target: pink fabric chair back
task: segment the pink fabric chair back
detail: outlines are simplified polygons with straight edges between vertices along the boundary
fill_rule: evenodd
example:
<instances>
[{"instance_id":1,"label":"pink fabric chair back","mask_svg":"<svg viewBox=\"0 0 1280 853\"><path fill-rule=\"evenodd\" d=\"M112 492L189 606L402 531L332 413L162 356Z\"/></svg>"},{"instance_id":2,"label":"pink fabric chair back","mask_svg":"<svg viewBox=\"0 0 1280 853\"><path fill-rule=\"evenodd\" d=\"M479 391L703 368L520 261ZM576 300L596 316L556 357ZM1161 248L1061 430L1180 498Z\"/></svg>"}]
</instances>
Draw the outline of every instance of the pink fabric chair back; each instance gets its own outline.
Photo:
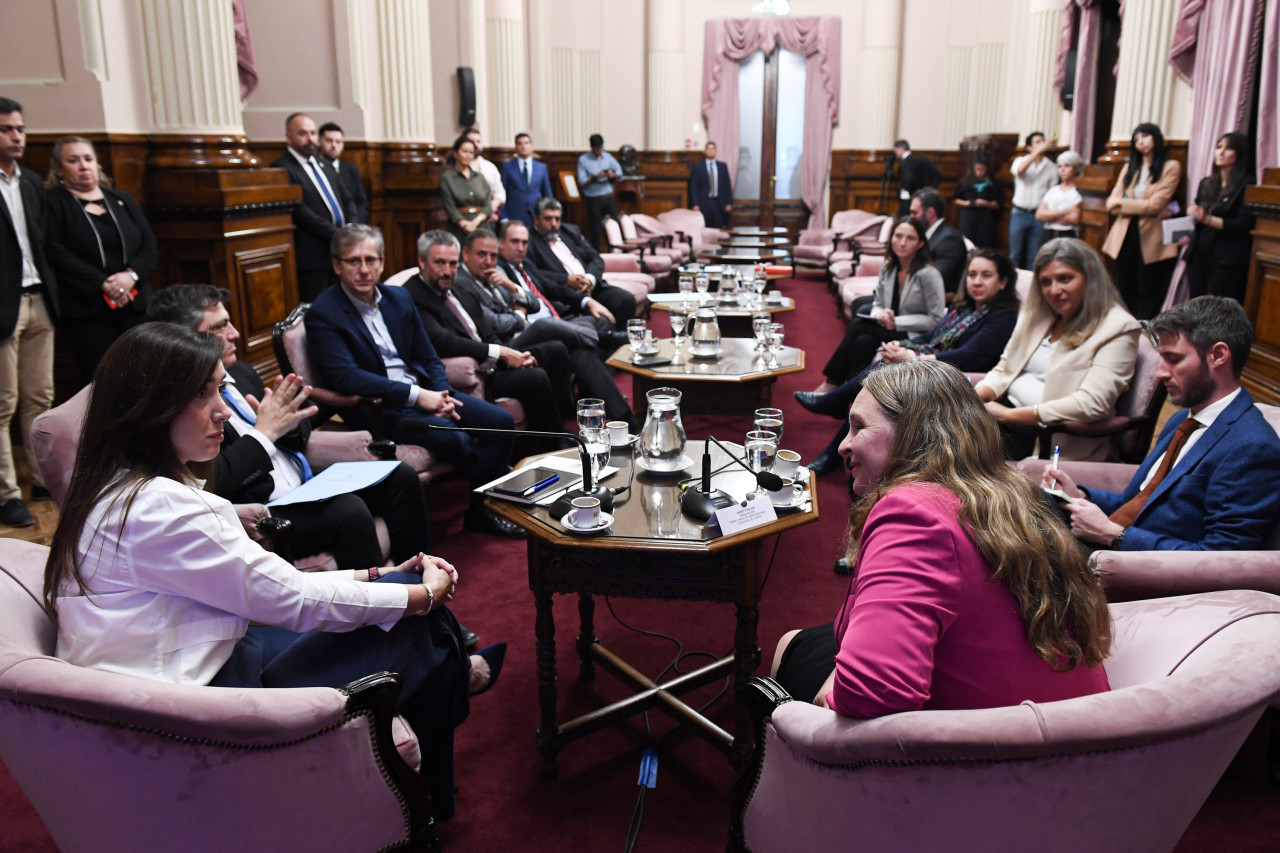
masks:
<instances>
[{"instance_id":1,"label":"pink fabric chair back","mask_svg":"<svg viewBox=\"0 0 1280 853\"><path fill-rule=\"evenodd\" d=\"M1033 282L1033 273L1029 270L1017 269L1016 291L1020 302L1025 302L1031 286Z\"/></svg>"},{"instance_id":2,"label":"pink fabric chair back","mask_svg":"<svg viewBox=\"0 0 1280 853\"><path fill-rule=\"evenodd\" d=\"M778 705L764 727L763 764L744 810L745 844L753 852L847 849L850 838L866 850L1172 850L1280 686L1280 598L1259 591L1234 591L1114 604L1114 650L1106 665L1113 691L1064 701L983 710L907 712L869 720L850 720L800 700Z\"/></svg>"},{"instance_id":3,"label":"pink fabric chair back","mask_svg":"<svg viewBox=\"0 0 1280 853\"><path fill-rule=\"evenodd\" d=\"M607 245L616 251L624 251L622 231L617 221L611 218L604 219L604 226Z\"/></svg>"},{"instance_id":4,"label":"pink fabric chair back","mask_svg":"<svg viewBox=\"0 0 1280 853\"><path fill-rule=\"evenodd\" d=\"M92 385L88 385L62 404L43 413L33 420L31 432L31 461L36 465L55 503L62 505L73 469L78 448L80 434L92 391Z\"/></svg>"},{"instance_id":5,"label":"pink fabric chair back","mask_svg":"<svg viewBox=\"0 0 1280 853\"><path fill-rule=\"evenodd\" d=\"M641 235L674 235L675 229L657 218L641 213L629 215Z\"/></svg>"},{"instance_id":6,"label":"pink fabric chair back","mask_svg":"<svg viewBox=\"0 0 1280 853\"><path fill-rule=\"evenodd\" d=\"M630 215L623 213L618 220L621 227L621 233L624 240L633 240L637 238L637 226Z\"/></svg>"},{"instance_id":7,"label":"pink fabric chair back","mask_svg":"<svg viewBox=\"0 0 1280 853\"><path fill-rule=\"evenodd\" d=\"M879 215L863 210L853 209L836 212L831 218L830 228L836 232L843 233L859 230L872 220L878 219Z\"/></svg>"},{"instance_id":8,"label":"pink fabric chair back","mask_svg":"<svg viewBox=\"0 0 1280 853\"><path fill-rule=\"evenodd\" d=\"M383 283L387 286L402 286L420 272L416 266L398 272L386 279Z\"/></svg>"},{"instance_id":9,"label":"pink fabric chair back","mask_svg":"<svg viewBox=\"0 0 1280 853\"><path fill-rule=\"evenodd\" d=\"M674 230L683 232L689 236L696 245L704 240L703 232L706 227L705 220L701 212L682 208L676 208L659 214L657 218L668 225Z\"/></svg>"}]
</instances>

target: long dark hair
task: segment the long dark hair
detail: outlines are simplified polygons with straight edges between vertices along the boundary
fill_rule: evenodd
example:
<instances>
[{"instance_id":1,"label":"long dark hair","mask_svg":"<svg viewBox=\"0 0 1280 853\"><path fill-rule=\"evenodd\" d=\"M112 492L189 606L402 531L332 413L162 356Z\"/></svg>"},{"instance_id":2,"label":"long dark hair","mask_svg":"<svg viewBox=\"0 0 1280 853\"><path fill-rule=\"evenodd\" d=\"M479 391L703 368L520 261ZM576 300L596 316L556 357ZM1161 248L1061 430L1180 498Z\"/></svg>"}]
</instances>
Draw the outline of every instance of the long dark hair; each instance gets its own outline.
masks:
<instances>
[{"instance_id":1,"label":"long dark hair","mask_svg":"<svg viewBox=\"0 0 1280 853\"><path fill-rule=\"evenodd\" d=\"M904 216L895 221L890 233L890 244L887 248L884 266L890 273L897 273L899 261L892 248L892 236L899 226L905 223L914 228L921 242L920 247L914 257L910 267L907 271L908 276L914 275L925 266L932 264L933 259L927 243L926 227L922 221L914 217Z\"/></svg>"},{"instance_id":2,"label":"long dark hair","mask_svg":"<svg viewBox=\"0 0 1280 853\"><path fill-rule=\"evenodd\" d=\"M170 434L170 426L212 377L220 361L224 343L219 338L170 323L150 322L127 331L108 349L96 371L88 409L83 424L75 464L46 566L43 601L47 615L57 624L55 602L61 585L71 578L84 590L79 547L90 514L109 491L119 489L111 502L124 501L120 533L139 488L157 476L180 480L209 474L209 463L187 465L177 456Z\"/></svg>"},{"instance_id":3,"label":"long dark hair","mask_svg":"<svg viewBox=\"0 0 1280 853\"><path fill-rule=\"evenodd\" d=\"M1000 290L987 304L993 309L1009 305L1018 306L1020 302L1017 292L1017 269L1008 257L993 249L980 247L972 250L968 255L965 266L965 277L952 302L955 308L974 308L978 307L967 291L967 276L971 263L976 259L984 259L989 261L995 266L997 277L1006 283Z\"/></svg>"},{"instance_id":4,"label":"long dark hair","mask_svg":"<svg viewBox=\"0 0 1280 853\"><path fill-rule=\"evenodd\" d=\"M1135 128L1131 137L1131 143L1126 182L1126 189L1133 187L1143 166L1143 154L1139 151L1134 143L1138 134L1146 134L1153 137L1153 144L1149 180L1154 183L1160 179L1168 154L1162 131L1158 126L1152 123L1142 123Z\"/></svg>"},{"instance_id":5,"label":"long dark hair","mask_svg":"<svg viewBox=\"0 0 1280 853\"><path fill-rule=\"evenodd\" d=\"M1201 183L1196 201L1202 207L1210 209L1223 199L1232 194L1240 183L1246 180L1251 171L1249 160L1249 138L1243 133L1232 131L1221 136L1217 142L1226 142L1226 147L1236 153L1236 161L1224 182L1221 168L1214 163L1209 178Z\"/></svg>"}]
</instances>

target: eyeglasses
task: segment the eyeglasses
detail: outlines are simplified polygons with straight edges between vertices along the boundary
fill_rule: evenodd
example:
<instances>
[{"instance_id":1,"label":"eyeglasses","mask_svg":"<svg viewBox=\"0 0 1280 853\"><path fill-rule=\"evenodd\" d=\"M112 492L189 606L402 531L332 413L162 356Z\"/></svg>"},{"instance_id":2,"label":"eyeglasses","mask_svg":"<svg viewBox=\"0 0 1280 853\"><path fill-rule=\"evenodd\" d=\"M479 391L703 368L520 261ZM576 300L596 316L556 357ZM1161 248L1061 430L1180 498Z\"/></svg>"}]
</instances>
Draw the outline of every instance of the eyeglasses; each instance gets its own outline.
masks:
<instances>
[{"instance_id":1,"label":"eyeglasses","mask_svg":"<svg viewBox=\"0 0 1280 853\"><path fill-rule=\"evenodd\" d=\"M363 267L375 268L379 266L383 263L383 258L379 256L368 256L364 257L356 257L340 258L339 261L350 269L354 270Z\"/></svg>"}]
</instances>

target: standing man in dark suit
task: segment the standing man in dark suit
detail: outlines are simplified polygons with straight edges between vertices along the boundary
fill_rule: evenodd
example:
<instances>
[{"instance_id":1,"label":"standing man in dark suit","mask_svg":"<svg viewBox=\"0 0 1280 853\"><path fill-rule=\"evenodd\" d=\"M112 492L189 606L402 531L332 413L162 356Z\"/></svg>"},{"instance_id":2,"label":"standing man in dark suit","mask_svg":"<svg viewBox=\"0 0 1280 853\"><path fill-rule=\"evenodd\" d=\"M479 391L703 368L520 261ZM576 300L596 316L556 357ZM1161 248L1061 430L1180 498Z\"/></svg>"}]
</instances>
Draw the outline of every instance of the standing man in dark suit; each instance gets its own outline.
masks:
<instances>
[{"instance_id":1,"label":"standing man in dark suit","mask_svg":"<svg viewBox=\"0 0 1280 853\"><path fill-rule=\"evenodd\" d=\"M932 188L916 191L910 202L909 215L922 221L926 226L926 240L935 265L941 274L947 294L951 295L957 292L964 274L968 252L962 234L945 220L946 202L938 191Z\"/></svg>"},{"instance_id":2,"label":"standing man in dark suit","mask_svg":"<svg viewBox=\"0 0 1280 853\"><path fill-rule=\"evenodd\" d=\"M348 213L343 192L336 174L322 157L317 157L318 137L314 120L306 114L294 113L286 119L287 151L271 165L286 169L291 183L302 187L302 202L293 212L294 237L299 293L302 301L314 301L333 281L333 271L329 246L335 232L347 222Z\"/></svg>"},{"instance_id":3,"label":"standing man in dark suit","mask_svg":"<svg viewBox=\"0 0 1280 853\"><path fill-rule=\"evenodd\" d=\"M516 157L501 164L500 173L507 196L503 211L507 218L521 220L531 227L534 223L535 207L540 198L553 196L546 165L533 158L533 143L529 133L520 133L514 138Z\"/></svg>"},{"instance_id":4,"label":"standing man in dark suit","mask_svg":"<svg viewBox=\"0 0 1280 853\"><path fill-rule=\"evenodd\" d=\"M562 223L562 205L548 196L537 203L535 226L531 234L527 260L541 273L543 280L568 287L582 296L590 296L600 307L589 307L593 316L605 316L618 330L625 330L627 321L635 316L636 305L634 296L626 290L607 284L604 280L604 262L598 252L590 246L575 226Z\"/></svg>"},{"instance_id":5,"label":"standing man in dark suit","mask_svg":"<svg viewBox=\"0 0 1280 853\"><path fill-rule=\"evenodd\" d=\"M341 161L341 157L345 149L344 133L340 126L332 122L327 122L319 127L319 144L322 155L327 163L338 176L340 186L346 201L346 217L348 222L355 224L366 224L369 218L369 206L359 169L354 163Z\"/></svg>"},{"instance_id":6,"label":"standing man in dark suit","mask_svg":"<svg viewBox=\"0 0 1280 853\"><path fill-rule=\"evenodd\" d=\"M563 432L565 413L573 410L572 379L568 353L562 344L552 342L514 348L494 331L475 292L458 281L460 256L458 240L448 232L437 230L424 233L417 242L419 274L405 283L405 289L413 299L428 336L440 357L468 356L494 371L488 377L493 395L518 399L524 408L529 427L536 430ZM487 229L478 229L468 239L469 244L479 235L493 244L496 256L496 240Z\"/></svg>"},{"instance_id":7,"label":"standing man in dark suit","mask_svg":"<svg viewBox=\"0 0 1280 853\"><path fill-rule=\"evenodd\" d=\"M26 129L20 103L0 96L0 523L15 527L33 526L34 520L22 500L11 448L10 423L16 408L19 414L22 432L28 449L31 421L53 404L54 323L57 317L56 283L44 254L45 194L40 178L17 164L25 152ZM49 496L35 465L31 466L33 498Z\"/></svg>"},{"instance_id":8,"label":"standing man in dark suit","mask_svg":"<svg viewBox=\"0 0 1280 853\"><path fill-rule=\"evenodd\" d=\"M512 415L486 401L455 392L449 385L445 369L425 331L411 297L402 288L381 286L385 249L381 231L368 225L349 225L336 231L332 249L333 265L341 286L325 290L306 313L305 323L310 354L325 385L340 393L382 398L386 405L382 423L394 441L422 446L455 467L478 487L507 471L514 438L504 435L473 436L460 432L428 430L424 424L513 430ZM483 496L473 492L463 529L516 538L525 536L522 529L485 508ZM356 429L368 426L368 413L358 409L344 415Z\"/></svg>"},{"instance_id":9,"label":"standing man in dark suit","mask_svg":"<svg viewBox=\"0 0 1280 853\"><path fill-rule=\"evenodd\" d=\"M900 191L899 217L908 215L912 195L922 189L931 187L936 189L941 183L941 175L933 163L921 155L913 154L908 140L900 139L895 142L894 149L897 160Z\"/></svg>"},{"instance_id":10,"label":"standing man in dark suit","mask_svg":"<svg viewBox=\"0 0 1280 853\"><path fill-rule=\"evenodd\" d=\"M709 140L704 149L705 161L692 167L689 180L689 196L692 209L702 213L707 226L715 228L724 228L728 221L728 213L732 210L733 192L726 163L717 160L717 144Z\"/></svg>"},{"instance_id":11,"label":"standing man in dark suit","mask_svg":"<svg viewBox=\"0 0 1280 853\"><path fill-rule=\"evenodd\" d=\"M317 411L309 402L310 388L294 375L282 377L269 392L254 369L237 358L236 342L241 336L230 320L226 305L231 292L211 285L172 285L159 293L148 310L149 319L175 323L219 338L223 343L222 361L227 376L221 392L232 414L223 426L223 440L210 483L213 492L237 504L262 504L288 493L310 478L311 470L306 454L311 433L308 418ZM294 549L301 554L331 553L339 569L356 571L383 564L384 560L373 517L382 516L387 526L392 560L398 565L420 552L429 553L431 546L426 504L420 482L413 470L402 462L383 480L367 488L324 501L291 504L260 511L291 520Z\"/></svg>"}]
</instances>

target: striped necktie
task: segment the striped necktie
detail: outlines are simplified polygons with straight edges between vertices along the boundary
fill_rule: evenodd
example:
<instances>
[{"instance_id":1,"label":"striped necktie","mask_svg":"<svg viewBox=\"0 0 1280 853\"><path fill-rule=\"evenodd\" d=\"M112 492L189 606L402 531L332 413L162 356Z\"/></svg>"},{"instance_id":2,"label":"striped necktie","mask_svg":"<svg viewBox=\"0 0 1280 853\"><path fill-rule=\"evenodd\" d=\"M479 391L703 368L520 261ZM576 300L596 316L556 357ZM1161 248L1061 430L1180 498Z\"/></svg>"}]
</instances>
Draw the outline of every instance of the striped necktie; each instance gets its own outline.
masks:
<instances>
[{"instance_id":1,"label":"striped necktie","mask_svg":"<svg viewBox=\"0 0 1280 853\"><path fill-rule=\"evenodd\" d=\"M309 163L313 171L316 182L327 204L330 208L335 225L340 227L344 225L344 218L340 207L330 190L328 184L315 160L310 158Z\"/></svg>"}]
</instances>

